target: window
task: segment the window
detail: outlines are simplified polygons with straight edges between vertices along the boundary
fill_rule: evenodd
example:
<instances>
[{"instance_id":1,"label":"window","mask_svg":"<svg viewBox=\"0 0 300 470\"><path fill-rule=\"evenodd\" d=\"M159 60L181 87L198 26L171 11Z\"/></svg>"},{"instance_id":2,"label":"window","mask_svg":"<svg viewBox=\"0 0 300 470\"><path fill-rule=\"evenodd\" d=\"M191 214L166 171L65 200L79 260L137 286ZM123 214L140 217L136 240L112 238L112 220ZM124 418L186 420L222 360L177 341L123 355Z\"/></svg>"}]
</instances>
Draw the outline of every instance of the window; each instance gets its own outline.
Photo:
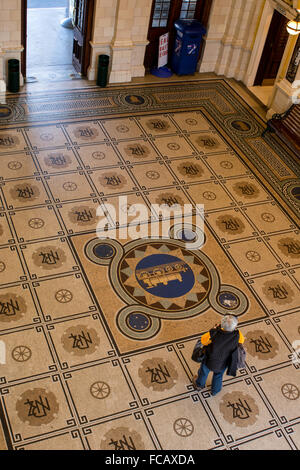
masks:
<instances>
[{"instance_id":1,"label":"window","mask_svg":"<svg viewBox=\"0 0 300 470\"><path fill-rule=\"evenodd\" d=\"M196 9L197 0L183 0L180 14L180 19L194 19L194 17Z\"/></svg>"},{"instance_id":2,"label":"window","mask_svg":"<svg viewBox=\"0 0 300 470\"><path fill-rule=\"evenodd\" d=\"M170 7L171 0L156 0L154 10L152 23L152 27L166 27L167 25Z\"/></svg>"}]
</instances>

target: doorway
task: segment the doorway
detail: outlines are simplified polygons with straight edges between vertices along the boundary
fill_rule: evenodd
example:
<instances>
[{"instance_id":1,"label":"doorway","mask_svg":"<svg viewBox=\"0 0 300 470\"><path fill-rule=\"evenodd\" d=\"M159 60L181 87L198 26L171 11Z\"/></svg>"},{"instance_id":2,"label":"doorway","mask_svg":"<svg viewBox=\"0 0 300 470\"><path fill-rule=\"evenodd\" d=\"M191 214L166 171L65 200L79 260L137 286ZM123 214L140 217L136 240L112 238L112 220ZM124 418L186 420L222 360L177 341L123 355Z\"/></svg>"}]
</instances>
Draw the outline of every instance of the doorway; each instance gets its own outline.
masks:
<instances>
[{"instance_id":1,"label":"doorway","mask_svg":"<svg viewBox=\"0 0 300 470\"><path fill-rule=\"evenodd\" d=\"M146 48L145 54L144 65L147 72L153 67L156 67L158 62L158 57L159 37L168 32L169 34L169 51L168 58L170 63L172 53L175 35L174 22L179 19L197 19L205 27L207 27L210 12L212 3L212 0L153 0L148 33L148 39L149 43ZM201 50L200 48L199 57L201 54Z\"/></svg>"},{"instance_id":2,"label":"doorway","mask_svg":"<svg viewBox=\"0 0 300 470\"><path fill-rule=\"evenodd\" d=\"M289 20L284 16L280 14L276 9L274 11L268 33L254 83L254 86L273 86L275 82L289 36L286 27Z\"/></svg>"},{"instance_id":3,"label":"doorway","mask_svg":"<svg viewBox=\"0 0 300 470\"><path fill-rule=\"evenodd\" d=\"M22 34L24 50L22 57L22 73L27 83L34 82L52 82L81 79L86 75L90 57L90 49L89 42L91 38L93 14L94 10L94 0L22 0Z\"/></svg>"}]
</instances>

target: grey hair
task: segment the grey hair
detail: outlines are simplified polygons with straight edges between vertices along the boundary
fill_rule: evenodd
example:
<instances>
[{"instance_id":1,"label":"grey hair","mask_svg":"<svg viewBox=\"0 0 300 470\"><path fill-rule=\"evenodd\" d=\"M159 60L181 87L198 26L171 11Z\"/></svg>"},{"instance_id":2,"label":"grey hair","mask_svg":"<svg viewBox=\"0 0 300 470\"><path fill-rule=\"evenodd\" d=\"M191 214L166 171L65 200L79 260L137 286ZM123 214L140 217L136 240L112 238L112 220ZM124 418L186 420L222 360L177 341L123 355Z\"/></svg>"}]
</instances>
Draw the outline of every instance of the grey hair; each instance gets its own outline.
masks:
<instances>
[{"instance_id":1,"label":"grey hair","mask_svg":"<svg viewBox=\"0 0 300 470\"><path fill-rule=\"evenodd\" d=\"M221 328L225 330L226 331L233 332L236 327L238 323L238 319L235 316L231 315L226 315L222 318L221 323Z\"/></svg>"}]
</instances>

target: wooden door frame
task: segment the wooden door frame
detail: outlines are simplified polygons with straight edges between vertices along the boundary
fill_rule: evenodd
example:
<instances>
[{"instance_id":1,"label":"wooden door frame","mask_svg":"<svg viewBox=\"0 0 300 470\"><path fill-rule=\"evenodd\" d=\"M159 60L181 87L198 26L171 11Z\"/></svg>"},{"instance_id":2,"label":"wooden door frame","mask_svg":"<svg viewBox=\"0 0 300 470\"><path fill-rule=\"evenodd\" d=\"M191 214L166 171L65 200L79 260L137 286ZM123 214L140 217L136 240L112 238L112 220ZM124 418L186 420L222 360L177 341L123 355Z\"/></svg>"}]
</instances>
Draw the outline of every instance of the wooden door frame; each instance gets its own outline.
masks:
<instances>
[{"instance_id":1,"label":"wooden door frame","mask_svg":"<svg viewBox=\"0 0 300 470\"><path fill-rule=\"evenodd\" d=\"M21 43L23 47L23 50L21 54L21 72L24 78L26 77L27 54L27 0L22 0L21 3Z\"/></svg>"}]
</instances>

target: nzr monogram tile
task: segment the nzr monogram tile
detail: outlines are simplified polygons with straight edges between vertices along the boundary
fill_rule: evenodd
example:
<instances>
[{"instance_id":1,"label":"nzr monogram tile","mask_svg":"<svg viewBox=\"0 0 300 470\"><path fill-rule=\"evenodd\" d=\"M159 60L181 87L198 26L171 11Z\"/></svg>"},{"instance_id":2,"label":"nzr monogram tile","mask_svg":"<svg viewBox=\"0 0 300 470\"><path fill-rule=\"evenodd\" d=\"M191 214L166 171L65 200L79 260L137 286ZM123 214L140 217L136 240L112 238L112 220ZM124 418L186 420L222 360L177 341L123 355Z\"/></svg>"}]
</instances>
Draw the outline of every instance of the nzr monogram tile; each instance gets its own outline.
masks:
<instances>
[{"instance_id":1,"label":"nzr monogram tile","mask_svg":"<svg viewBox=\"0 0 300 470\"><path fill-rule=\"evenodd\" d=\"M214 176L209 170L206 166L205 163L198 159L199 158L184 159L172 161L170 162L170 166L178 178L181 183L197 182L197 181L213 179Z\"/></svg>"},{"instance_id":2,"label":"nzr monogram tile","mask_svg":"<svg viewBox=\"0 0 300 470\"><path fill-rule=\"evenodd\" d=\"M160 158L158 154L147 140L138 139L124 142L117 142L114 147L121 153L126 163L134 163L147 161L152 160L156 160Z\"/></svg>"},{"instance_id":3,"label":"nzr monogram tile","mask_svg":"<svg viewBox=\"0 0 300 470\"><path fill-rule=\"evenodd\" d=\"M60 429L64 429L70 426L74 425L74 420L58 376L53 375L45 378L27 383L20 384L8 387L7 392L2 398L6 409L11 418L10 422L13 437L16 441L40 435L42 433L50 433Z\"/></svg>"},{"instance_id":4,"label":"nzr monogram tile","mask_svg":"<svg viewBox=\"0 0 300 470\"><path fill-rule=\"evenodd\" d=\"M208 154L228 150L229 148L227 144L214 132L205 132L207 133L191 134L190 133L189 138L190 142L194 145L198 152Z\"/></svg>"},{"instance_id":5,"label":"nzr monogram tile","mask_svg":"<svg viewBox=\"0 0 300 470\"><path fill-rule=\"evenodd\" d=\"M253 202L264 201L272 198L264 191L264 190L260 184L251 177L246 177L244 178L226 180L226 186L232 195L239 204L249 204Z\"/></svg>"},{"instance_id":6,"label":"nzr monogram tile","mask_svg":"<svg viewBox=\"0 0 300 470\"><path fill-rule=\"evenodd\" d=\"M46 204L51 202L43 184L39 177L34 179L26 179L1 183L3 184L2 188L8 209L18 208Z\"/></svg>"},{"instance_id":7,"label":"nzr monogram tile","mask_svg":"<svg viewBox=\"0 0 300 470\"><path fill-rule=\"evenodd\" d=\"M133 191L137 189L134 183L129 174L124 167L119 168L107 169L93 171L90 176L100 196L109 194L122 193Z\"/></svg>"},{"instance_id":8,"label":"nzr monogram tile","mask_svg":"<svg viewBox=\"0 0 300 470\"><path fill-rule=\"evenodd\" d=\"M61 239L56 239L49 241L45 240L44 242L34 243L22 245L22 251L32 279L41 278L62 273L79 270L69 247L65 239Z\"/></svg>"},{"instance_id":9,"label":"nzr monogram tile","mask_svg":"<svg viewBox=\"0 0 300 470\"><path fill-rule=\"evenodd\" d=\"M38 316L28 284L23 284L0 289L0 326L2 331L34 323L34 319Z\"/></svg>"},{"instance_id":10,"label":"nzr monogram tile","mask_svg":"<svg viewBox=\"0 0 300 470\"><path fill-rule=\"evenodd\" d=\"M63 172L73 170L77 170L81 168L79 163L76 158L74 154L71 150L60 149L56 150L43 150L37 153L36 157L42 170L44 174L50 174L59 172Z\"/></svg>"},{"instance_id":11,"label":"nzr monogram tile","mask_svg":"<svg viewBox=\"0 0 300 470\"><path fill-rule=\"evenodd\" d=\"M91 200L76 202L68 203L57 206L59 212L69 233L73 233L80 232L88 230L96 230L99 219L97 215L97 209L100 204L98 200L94 199L95 200Z\"/></svg>"},{"instance_id":12,"label":"nzr monogram tile","mask_svg":"<svg viewBox=\"0 0 300 470\"><path fill-rule=\"evenodd\" d=\"M3 131L5 130L1 131L0 132L0 153L9 153L18 151L23 150L27 148L27 145L25 140L21 131L15 130L9 130Z\"/></svg>"},{"instance_id":13,"label":"nzr monogram tile","mask_svg":"<svg viewBox=\"0 0 300 470\"><path fill-rule=\"evenodd\" d=\"M51 338L58 358L62 367L65 368L77 365L82 364L109 357L112 348L104 330L99 320L99 316L95 314L92 316L86 316L74 320L70 320L55 324L48 327Z\"/></svg>"},{"instance_id":14,"label":"nzr monogram tile","mask_svg":"<svg viewBox=\"0 0 300 470\"><path fill-rule=\"evenodd\" d=\"M157 136L165 134L175 134L180 132L178 130L171 120L167 115L156 115L154 116L145 116L138 119L143 128L145 132L149 135Z\"/></svg>"},{"instance_id":15,"label":"nzr monogram tile","mask_svg":"<svg viewBox=\"0 0 300 470\"><path fill-rule=\"evenodd\" d=\"M268 237L267 240L269 244L277 253L280 258L283 262L286 267L298 265L300 261L300 239L298 231L296 232L288 232L284 234L279 234Z\"/></svg>"},{"instance_id":16,"label":"nzr monogram tile","mask_svg":"<svg viewBox=\"0 0 300 470\"><path fill-rule=\"evenodd\" d=\"M106 137L98 122L96 121L83 121L85 122L80 122L73 124L69 124L64 126L73 144L85 144L89 143L102 142L106 140Z\"/></svg>"},{"instance_id":17,"label":"nzr monogram tile","mask_svg":"<svg viewBox=\"0 0 300 470\"><path fill-rule=\"evenodd\" d=\"M214 230L217 234L221 241L227 241L249 237L253 236L254 229L240 211L232 210L228 210L226 211L218 212L208 215L207 219Z\"/></svg>"}]
</instances>

